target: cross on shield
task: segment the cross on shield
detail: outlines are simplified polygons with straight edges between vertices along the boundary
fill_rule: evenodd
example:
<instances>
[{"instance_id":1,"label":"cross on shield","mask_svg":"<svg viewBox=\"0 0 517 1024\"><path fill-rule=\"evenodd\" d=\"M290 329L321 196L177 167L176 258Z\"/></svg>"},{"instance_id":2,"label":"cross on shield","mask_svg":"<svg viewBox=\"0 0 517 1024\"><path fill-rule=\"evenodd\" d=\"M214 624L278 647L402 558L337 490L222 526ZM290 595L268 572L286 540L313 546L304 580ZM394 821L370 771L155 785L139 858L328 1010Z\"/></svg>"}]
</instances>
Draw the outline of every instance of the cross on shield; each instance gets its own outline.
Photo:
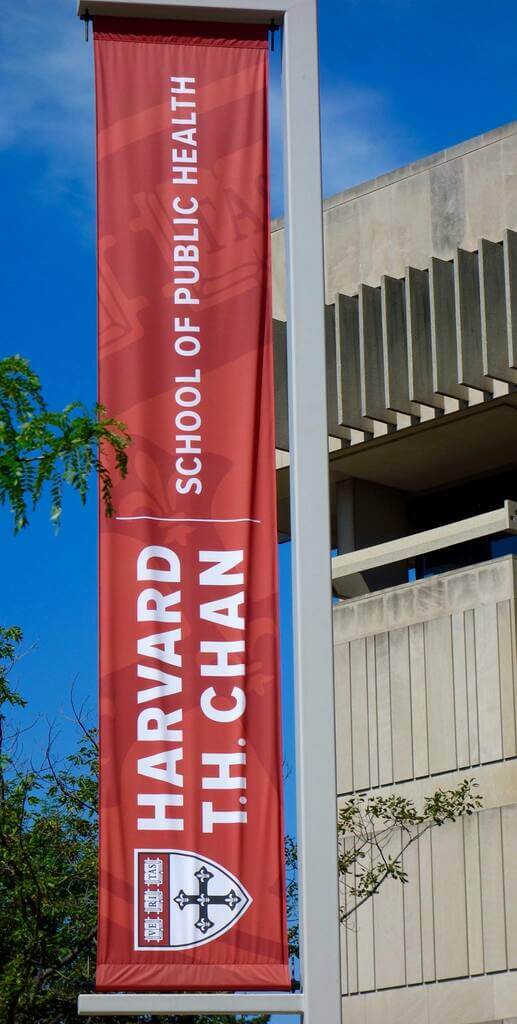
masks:
<instances>
[{"instance_id":1,"label":"cross on shield","mask_svg":"<svg viewBox=\"0 0 517 1024\"><path fill-rule=\"evenodd\" d=\"M209 906L226 906L233 912L242 900L237 894L234 889L230 889L225 895L218 895L209 893L208 889L210 881L215 877L204 864L193 875L198 881L198 894L187 894L182 888L174 899L180 910L184 910L186 906L198 906L199 916L194 926L204 935L215 925L209 916Z\"/></svg>"}]
</instances>

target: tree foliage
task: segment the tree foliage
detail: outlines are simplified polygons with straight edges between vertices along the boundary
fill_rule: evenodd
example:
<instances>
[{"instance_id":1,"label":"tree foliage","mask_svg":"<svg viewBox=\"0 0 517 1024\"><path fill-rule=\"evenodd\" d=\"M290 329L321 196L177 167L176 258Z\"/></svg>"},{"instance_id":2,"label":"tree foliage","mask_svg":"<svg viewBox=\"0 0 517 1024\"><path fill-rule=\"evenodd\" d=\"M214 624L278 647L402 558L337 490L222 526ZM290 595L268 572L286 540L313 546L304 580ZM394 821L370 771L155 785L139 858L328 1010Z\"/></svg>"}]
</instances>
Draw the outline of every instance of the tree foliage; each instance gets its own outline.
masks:
<instances>
[{"instance_id":1,"label":"tree foliage","mask_svg":"<svg viewBox=\"0 0 517 1024\"><path fill-rule=\"evenodd\" d=\"M130 441L124 424L108 416L103 406L97 405L92 415L79 401L68 405L60 412L49 411L43 396L40 379L27 360L17 355L0 359L0 503L8 505L13 517L15 533L27 526L29 510L37 505L47 487L50 493L51 507L50 518L57 527L61 519L63 483L77 491L83 504L86 498L91 471L97 473L107 516L113 515L112 480L108 462L124 477L127 471L127 448Z\"/></svg>"},{"instance_id":2,"label":"tree foliage","mask_svg":"<svg viewBox=\"0 0 517 1024\"><path fill-rule=\"evenodd\" d=\"M286 836L285 843L286 877L286 893L288 940L289 950L293 969L292 973L294 978L296 972L295 968L299 955L298 903L298 878L297 871L298 865L297 848L295 840L290 836Z\"/></svg>"},{"instance_id":3,"label":"tree foliage","mask_svg":"<svg viewBox=\"0 0 517 1024\"><path fill-rule=\"evenodd\" d=\"M365 901L375 896L384 882L391 878L405 884L409 881L404 862L406 851L430 829L454 822L464 815L470 816L480 808L482 802L475 779L464 778L455 789L440 789L425 797L420 812L413 801L399 794L377 795L360 794L347 801L341 809L338 820L339 854L338 862L342 893L341 920L345 923Z\"/></svg>"},{"instance_id":4,"label":"tree foliage","mask_svg":"<svg viewBox=\"0 0 517 1024\"><path fill-rule=\"evenodd\" d=\"M16 662L22 636L18 629L0 629L0 715L2 744L0 751L0 1018L6 1024L70 1024L77 1020L77 995L94 989L97 911L97 810L98 756L96 731L87 724L71 699L77 730L77 747L64 761L54 761L51 744L40 767L25 763L21 749L19 731L6 732L4 715L7 708L25 703L9 682L9 674ZM196 1019L196 1024L224 1024L220 1016ZM188 1018L168 1017L167 1024L188 1024ZM267 1016L255 1018L256 1024L266 1024Z\"/></svg>"},{"instance_id":5,"label":"tree foliage","mask_svg":"<svg viewBox=\"0 0 517 1024\"><path fill-rule=\"evenodd\" d=\"M90 769L94 753L93 734L83 733L77 749L57 773L44 766L27 765L21 757L19 731L7 733L3 716L6 704L20 703L21 699L7 682L8 669L15 664L13 630L0 629L0 655L2 659L2 747L0 753L0 961L3 965L0 977L0 1005L4 1022L56 1022L72 1018L71 1009L76 1000L77 986L83 974L88 975L96 918L96 780ZM19 644L22 635L16 632L14 642Z\"/></svg>"}]
</instances>

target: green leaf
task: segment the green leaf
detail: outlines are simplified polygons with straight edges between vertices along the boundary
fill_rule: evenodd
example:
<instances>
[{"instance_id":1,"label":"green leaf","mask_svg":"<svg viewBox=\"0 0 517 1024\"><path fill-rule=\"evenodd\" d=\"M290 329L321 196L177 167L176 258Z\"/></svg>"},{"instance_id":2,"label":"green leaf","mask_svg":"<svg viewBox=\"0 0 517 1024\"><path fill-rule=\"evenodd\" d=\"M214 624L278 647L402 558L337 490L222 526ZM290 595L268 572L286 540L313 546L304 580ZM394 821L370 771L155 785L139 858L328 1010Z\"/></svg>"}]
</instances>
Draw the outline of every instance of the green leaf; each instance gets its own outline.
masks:
<instances>
[{"instance_id":1,"label":"green leaf","mask_svg":"<svg viewBox=\"0 0 517 1024\"><path fill-rule=\"evenodd\" d=\"M129 438L125 424L109 416L103 406L97 404L92 414L79 402L70 403L61 411L49 411L44 400L40 380L27 361L18 355L0 359L0 504L7 504L12 512L14 531L18 532L28 526L28 508L34 509L48 487L51 503L50 518L55 528L59 528L62 512L62 489L64 484L74 490L84 504L94 474L100 481L100 491L107 517L114 514L113 489L113 472L123 479L127 474Z\"/></svg>"}]
</instances>

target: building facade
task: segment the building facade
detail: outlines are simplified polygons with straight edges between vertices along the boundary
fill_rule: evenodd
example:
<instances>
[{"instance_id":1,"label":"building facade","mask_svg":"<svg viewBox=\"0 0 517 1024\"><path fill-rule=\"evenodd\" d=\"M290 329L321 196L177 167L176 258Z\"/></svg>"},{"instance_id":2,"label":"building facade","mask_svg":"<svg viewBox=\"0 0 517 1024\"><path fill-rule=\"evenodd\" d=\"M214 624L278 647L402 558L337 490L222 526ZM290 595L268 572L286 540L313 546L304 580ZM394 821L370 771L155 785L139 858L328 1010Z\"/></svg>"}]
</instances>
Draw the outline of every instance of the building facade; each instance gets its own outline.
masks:
<instances>
[{"instance_id":1,"label":"building facade","mask_svg":"<svg viewBox=\"0 0 517 1024\"><path fill-rule=\"evenodd\" d=\"M402 793L418 802L439 787L450 788L466 777L477 779L484 806L477 814L426 834L410 851L404 864L409 883L388 880L342 932L343 1020L350 1024L476 1024L517 1020L517 535L517 267L517 122L335 196L325 202L327 396L335 593L334 624L338 773L338 804L355 793ZM279 520L281 534L289 536L288 461L282 223L273 224L273 249Z\"/></svg>"}]
</instances>

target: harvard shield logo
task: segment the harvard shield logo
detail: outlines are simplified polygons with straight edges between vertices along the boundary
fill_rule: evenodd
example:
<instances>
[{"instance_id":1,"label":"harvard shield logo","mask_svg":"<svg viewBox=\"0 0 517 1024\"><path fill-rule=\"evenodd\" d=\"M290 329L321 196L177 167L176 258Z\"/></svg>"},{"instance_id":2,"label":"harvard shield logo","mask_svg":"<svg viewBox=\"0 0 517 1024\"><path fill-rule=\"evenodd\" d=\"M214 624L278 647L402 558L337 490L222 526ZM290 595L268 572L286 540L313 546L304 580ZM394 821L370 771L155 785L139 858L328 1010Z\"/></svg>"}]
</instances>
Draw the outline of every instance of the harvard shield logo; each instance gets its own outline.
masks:
<instances>
[{"instance_id":1,"label":"harvard shield logo","mask_svg":"<svg viewBox=\"0 0 517 1024\"><path fill-rule=\"evenodd\" d=\"M136 850L135 855L135 950L162 949L187 949L213 941L231 929L250 906L252 899L237 878L220 864L192 852L155 850Z\"/></svg>"}]
</instances>

